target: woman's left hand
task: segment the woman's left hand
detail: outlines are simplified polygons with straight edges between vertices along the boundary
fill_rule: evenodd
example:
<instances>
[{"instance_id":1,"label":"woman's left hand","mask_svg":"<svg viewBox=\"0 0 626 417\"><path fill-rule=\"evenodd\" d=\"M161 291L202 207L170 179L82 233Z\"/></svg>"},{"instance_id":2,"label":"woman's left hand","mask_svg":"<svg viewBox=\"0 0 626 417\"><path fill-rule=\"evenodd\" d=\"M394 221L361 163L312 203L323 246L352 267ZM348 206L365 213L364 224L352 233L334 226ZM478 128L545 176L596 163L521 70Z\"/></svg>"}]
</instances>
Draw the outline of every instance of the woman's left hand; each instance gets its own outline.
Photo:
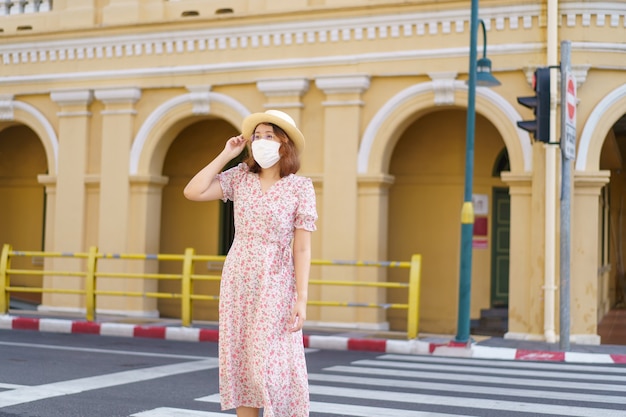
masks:
<instances>
[{"instance_id":1,"label":"woman's left hand","mask_svg":"<svg viewBox=\"0 0 626 417\"><path fill-rule=\"evenodd\" d=\"M306 301L302 301L298 300L294 306L290 323L293 324L289 330L292 332L296 332L302 329L306 318Z\"/></svg>"}]
</instances>

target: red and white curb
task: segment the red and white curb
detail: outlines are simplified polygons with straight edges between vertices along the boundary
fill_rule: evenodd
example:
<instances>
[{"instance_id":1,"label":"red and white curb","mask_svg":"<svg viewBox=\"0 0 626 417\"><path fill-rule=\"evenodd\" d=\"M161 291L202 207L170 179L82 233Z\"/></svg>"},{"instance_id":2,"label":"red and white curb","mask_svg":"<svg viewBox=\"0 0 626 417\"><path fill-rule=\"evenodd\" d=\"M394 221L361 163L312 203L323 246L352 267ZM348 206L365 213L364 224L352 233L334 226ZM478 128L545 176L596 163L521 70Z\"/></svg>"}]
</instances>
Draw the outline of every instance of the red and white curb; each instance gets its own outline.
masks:
<instances>
[{"instance_id":1,"label":"red and white curb","mask_svg":"<svg viewBox=\"0 0 626 417\"><path fill-rule=\"evenodd\" d=\"M626 354L614 354L563 352L530 350L461 344L456 342L438 343L416 340L361 339L337 336L303 335L304 346L311 349L369 351L387 353L467 357L486 359L541 361L587 363L626 364ZM58 333L76 333L123 337L136 337L195 342L218 342L219 330L212 329L160 326L147 326L119 323L75 321L61 319L18 317L3 314L0 318L0 329L19 330L27 330Z\"/></svg>"}]
</instances>

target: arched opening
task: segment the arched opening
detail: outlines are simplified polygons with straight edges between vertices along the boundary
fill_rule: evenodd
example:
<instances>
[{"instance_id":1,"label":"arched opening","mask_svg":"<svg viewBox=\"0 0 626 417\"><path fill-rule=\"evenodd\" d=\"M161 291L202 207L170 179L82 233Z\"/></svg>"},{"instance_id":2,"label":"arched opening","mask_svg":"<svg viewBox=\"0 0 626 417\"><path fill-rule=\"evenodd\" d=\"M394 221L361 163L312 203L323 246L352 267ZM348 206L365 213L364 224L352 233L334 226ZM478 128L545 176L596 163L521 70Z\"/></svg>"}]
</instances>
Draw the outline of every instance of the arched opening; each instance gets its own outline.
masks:
<instances>
[{"instance_id":1,"label":"arched opening","mask_svg":"<svg viewBox=\"0 0 626 417\"><path fill-rule=\"evenodd\" d=\"M610 270L607 282L606 295L611 307L615 306L626 307L626 278L624 268L624 259L626 255L626 250L624 242L626 238L626 187L626 173L624 164L626 160L626 115L624 115L613 127L604 141L600 157L600 169L611 171L610 182L603 189L601 196L602 211L601 209L601 263L602 270Z\"/></svg>"},{"instance_id":2,"label":"arched opening","mask_svg":"<svg viewBox=\"0 0 626 417\"><path fill-rule=\"evenodd\" d=\"M183 195L183 189L190 179L222 150L227 139L239 133L229 122L218 119L206 119L191 124L182 130L170 145L164 160L163 175L169 178L168 184L163 188L162 195L160 253L181 253L190 246L199 254L216 255L224 255L232 242L232 207L220 201L200 203L186 200ZM217 301L194 302L192 313L194 320L218 320ZM157 304L162 317L180 317L180 301L164 299ZM195 283L194 292L209 295L219 295L219 281ZM221 264L196 264L196 273L220 275ZM179 292L179 283L164 280L159 283L159 292ZM161 273L178 272L179 265L163 262L160 266Z\"/></svg>"},{"instance_id":3,"label":"arched opening","mask_svg":"<svg viewBox=\"0 0 626 417\"><path fill-rule=\"evenodd\" d=\"M37 134L26 125L14 125L0 131L0 203L0 243L7 243L20 250L44 250L45 213L46 203L44 186L38 183L36 176L47 173L48 167L45 149ZM13 293L12 298L12 307L19 307L21 302L37 304L41 303L41 293ZM42 281L41 277L27 276L14 276L11 280L11 286L24 286L41 287ZM12 261L12 266L19 269L42 269L42 259L17 258Z\"/></svg>"},{"instance_id":4,"label":"arched opening","mask_svg":"<svg viewBox=\"0 0 626 417\"><path fill-rule=\"evenodd\" d=\"M610 171L610 182L603 187L600 197L600 214L598 236L599 245L598 310L599 322L598 331L602 344L623 344L619 329L623 329L623 323L626 316L626 276L624 260L626 256L626 172L625 166L626 156L626 114L613 125L603 144L600 156L600 169Z\"/></svg>"},{"instance_id":5,"label":"arched opening","mask_svg":"<svg viewBox=\"0 0 626 417\"><path fill-rule=\"evenodd\" d=\"M460 228L460 214L463 196L465 161L465 140L466 110L457 108L437 108L419 118L405 129L393 150L389 172L396 179L389 191L388 243L389 259L409 259L412 254L421 253L423 258L420 311L420 331L450 334L455 332L457 312ZM493 124L481 115L477 115L475 141L474 194L484 202L488 202L492 197L492 188L505 186L499 178L492 175L494 164L503 146L503 139ZM472 317L477 317L481 310L490 306L491 258L489 236L486 229L474 238L472 282ZM406 312L398 310L390 310L386 316L392 329L406 329ZM488 226L491 215L488 204L477 214ZM390 290L388 294L389 302L401 302L404 294ZM389 280L401 280L400 272L390 271Z\"/></svg>"}]
</instances>

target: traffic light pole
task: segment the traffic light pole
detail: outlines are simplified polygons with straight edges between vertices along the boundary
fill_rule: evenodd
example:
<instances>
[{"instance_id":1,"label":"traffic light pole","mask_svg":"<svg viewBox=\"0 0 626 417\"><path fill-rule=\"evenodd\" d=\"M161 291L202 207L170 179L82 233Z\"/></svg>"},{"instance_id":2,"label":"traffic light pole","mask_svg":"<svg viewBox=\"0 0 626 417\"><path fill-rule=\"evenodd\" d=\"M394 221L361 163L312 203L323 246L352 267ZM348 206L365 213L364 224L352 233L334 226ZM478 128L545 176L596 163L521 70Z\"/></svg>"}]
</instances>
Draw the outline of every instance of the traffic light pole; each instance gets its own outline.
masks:
<instances>
[{"instance_id":1,"label":"traffic light pole","mask_svg":"<svg viewBox=\"0 0 626 417\"><path fill-rule=\"evenodd\" d=\"M560 349L567 352L570 348L570 279L571 253L571 184L572 162L575 158L576 146L576 93L575 80L571 70L571 43L564 40L561 44L561 65L537 68L534 74L533 83L534 96L517 97L518 103L533 110L534 119L517 122L518 127L530 133L534 139L546 143L546 173L553 173L553 166L548 163L553 160L555 150L551 145L560 144L562 159L560 217L559 314L560 332L559 337ZM547 238L555 235L548 230L546 234L545 297L545 334L548 341L555 338L554 329L554 278L551 274L555 267L547 261L554 254L553 242ZM550 72L550 68L559 68L561 76L560 90L561 94L561 131L559 142L550 142ZM549 204L554 194L552 189L548 189L548 185L553 183L546 178L546 211L550 216L554 211L554 205Z\"/></svg>"}]
</instances>

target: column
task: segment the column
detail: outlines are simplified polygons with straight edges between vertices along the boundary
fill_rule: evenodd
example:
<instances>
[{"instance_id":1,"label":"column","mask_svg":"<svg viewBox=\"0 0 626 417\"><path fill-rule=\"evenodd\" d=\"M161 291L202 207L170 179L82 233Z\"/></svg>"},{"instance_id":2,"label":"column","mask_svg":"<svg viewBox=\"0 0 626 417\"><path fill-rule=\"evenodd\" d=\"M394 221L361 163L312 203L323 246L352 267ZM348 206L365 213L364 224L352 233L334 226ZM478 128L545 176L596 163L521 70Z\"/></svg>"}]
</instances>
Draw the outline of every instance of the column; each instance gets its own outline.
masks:
<instances>
[{"instance_id":1,"label":"column","mask_svg":"<svg viewBox=\"0 0 626 417\"><path fill-rule=\"evenodd\" d=\"M595 172L574 172L574 191L571 216L572 222L571 243L572 241L570 287L571 306L570 321L571 325L570 330L571 339L572 343L595 344L600 344L600 338L597 334L598 314L598 280L601 263L599 257L600 194L602 189L610 180L610 171L599 171Z\"/></svg>"},{"instance_id":2,"label":"column","mask_svg":"<svg viewBox=\"0 0 626 417\"><path fill-rule=\"evenodd\" d=\"M307 78L289 78L264 79L257 81L257 87L266 97L265 109L277 109L286 112L293 118L300 130L304 133L306 142L305 149L298 174L311 178L316 189L318 207L320 211L321 195L320 184L321 186L320 163L321 159L319 156L321 147L319 138L313 135L307 135L307 128L301 124L304 105L301 98L309 91L310 83ZM319 258L322 228L318 222L318 230L312 235L312 258ZM308 306L307 313L309 322L319 321L319 315L323 308L316 306ZM321 289L319 285L309 285L309 300L321 300ZM310 279L320 279L320 266L312 266ZM253 111L262 111L258 108Z\"/></svg>"},{"instance_id":3,"label":"column","mask_svg":"<svg viewBox=\"0 0 626 417\"><path fill-rule=\"evenodd\" d=\"M47 229L54 235L49 237L51 245L47 250L69 252L80 252L87 251L85 243L85 234L87 226L86 197L86 179L89 147L91 114L89 110L93 95L91 90L52 91L51 99L60 106L58 126L59 143L54 215L53 225ZM79 312L84 306L84 297L77 295L55 294L43 294L41 310L50 310ZM72 277L44 277L44 288L84 289L84 282ZM83 271L85 266L75 259L49 258L45 262L45 269Z\"/></svg>"},{"instance_id":4,"label":"column","mask_svg":"<svg viewBox=\"0 0 626 417\"><path fill-rule=\"evenodd\" d=\"M540 317L542 311L540 302L542 298L537 301L532 300L534 292L532 288L534 284L531 278L533 268L531 267L533 254L538 254L543 246L533 249L533 235L537 235L539 231L533 232L532 202L532 177L530 173L523 173L519 174L508 172L502 172L502 180L509 186L510 202L510 220L509 275L509 282L508 331L504 338L515 339L527 339L531 332L541 333L539 324L532 326L533 317ZM541 264L534 267L540 268Z\"/></svg>"},{"instance_id":5,"label":"column","mask_svg":"<svg viewBox=\"0 0 626 417\"><path fill-rule=\"evenodd\" d=\"M371 260L408 261L411 259L387 259L388 225L388 204L389 189L394 181L394 177L383 174L378 175L361 175L358 179L358 215L357 219L358 237L356 250L362 259ZM357 276L359 281L376 282L385 282L390 281L389 276L395 276L407 283L409 274L409 269L396 269L393 273L387 268L372 268L368 267L357 269ZM389 330L389 324L386 315L386 311L382 309L362 308L356 311L357 316L356 320L360 323L368 323L368 327L378 330ZM387 303L386 290L377 288L357 287L357 300L362 302ZM408 301L408 290L406 293Z\"/></svg>"},{"instance_id":6,"label":"column","mask_svg":"<svg viewBox=\"0 0 626 417\"><path fill-rule=\"evenodd\" d=\"M261 80L257 82L257 87L267 98L266 104L264 105L265 109L277 109L288 113L294 120L302 132L301 120L302 112L304 105L301 100L303 95L309 90L309 80L302 78L281 78L279 79L271 79ZM307 149L305 151L306 156L302 161L301 172L306 172L306 162L309 161L311 140L305 136Z\"/></svg>"},{"instance_id":7,"label":"column","mask_svg":"<svg viewBox=\"0 0 626 417\"><path fill-rule=\"evenodd\" d=\"M168 181L167 177L155 175L140 175L130 177L129 221L132 226L128 231L127 244L128 251L132 253L140 253L155 254L160 252L160 233L162 200L162 190ZM143 298L129 299L126 314L154 317L158 316L157 298ZM159 262L154 260L127 262L126 271L132 273L159 273ZM158 280L145 280L128 280L125 289L131 291L158 292Z\"/></svg>"},{"instance_id":8,"label":"column","mask_svg":"<svg viewBox=\"0 0 626 417\"><path fill-rule=\"evenodd\" d=\"M357 159L359 142L362 129L361 122L362 93L369 88L370 80L368 76L362 75L319 76L315 81L316 86L326 94L326 99L323 103L323 185L324 193L321 210L321 221L324 232L322 238L322 258L327 259L356 260L359 256L358 247L359 235L357 216L358 208ZM320 318L323 322L340 323L361 326L357 321L359 314L354 308L329 307L321 311ZM321 290L322 300L356 302L360 292L354 287L323 286ZM328 266L322 271L324 280L357 280L356 267L337 266Z\"/></svg>"},{"instance_id":9,"label":"column","mask_svg":"<svg viewBox=\"0 0 626 417\"><path fill-rule=\"evenodd\" d=\"M127 231L129 225L128 218L129 196L129 154L133 138L136 111L133 106L141 96L141 91L136 88L124 88L121 89L95 90L95 97L104 103L104 108L101 112L102 118L102 126L100 199L99 206L100 211L98 245L101 251L125 251Z\"/></svg>"},{"instance_id":10,"label":"column","mask_svg":"<svg viewBox=\"0 0 626 417\"><path fill-rule=\"evenodd\" d=\"M128 253L128 235L133 225L129 220L130 197L129 154L133 138L136 112L134 106L141 96L141 91L135 88L95 90L95 97L105 105L101 112L102 120L102 135L100 167L100 182L98 232L98 247L101 252ZM133 297L103 297L98 297L97 306L99 311L126 313L133 310L143 311L142 305L147 300ZM99 278L98 289L105 290L141 291L143 280L137 280L113 278ZM131 264L141 263L140 260L103 260L99 262L99 270L103 272L126 272Z\"/></svg>"}]
</instances>

